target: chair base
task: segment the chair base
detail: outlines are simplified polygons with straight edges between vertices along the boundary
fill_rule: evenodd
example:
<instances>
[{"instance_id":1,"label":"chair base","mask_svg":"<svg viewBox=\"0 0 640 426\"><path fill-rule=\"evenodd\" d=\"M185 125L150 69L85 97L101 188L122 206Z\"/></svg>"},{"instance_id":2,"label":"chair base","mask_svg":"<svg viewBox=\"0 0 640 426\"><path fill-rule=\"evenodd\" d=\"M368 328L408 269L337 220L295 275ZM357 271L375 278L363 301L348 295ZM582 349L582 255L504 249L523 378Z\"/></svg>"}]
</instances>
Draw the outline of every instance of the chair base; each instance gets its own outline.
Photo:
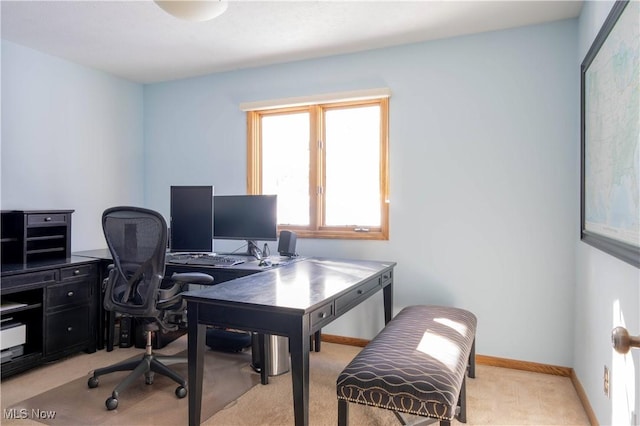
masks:
<instances>
[{"instance_id":1,"label":"chair base","mask_svg":"<svg viewBox=\"0 0 640 426\"><path fill-rule=\"evenodd\" d=\"M147 330L147 345L145 353L141 359L121 362L113 365L95 370L92 377L89 378L88 383L89 388L94 388L99 385L99 381L98 377L107 374L118 371L132 371L127 377L117 385L112 394L105 402L107 409L112 410L117 408L120 393L124 390L140 376L144 375L146 384L152 385L155 373L157 373L170 378L180 385L175 390L176 397L183 398L187 395L187 383L185 379L167 366L180 363L187 363L187 357L176 357L155 355L152 351L152 333Z\"/></svg>"}]
</instances>

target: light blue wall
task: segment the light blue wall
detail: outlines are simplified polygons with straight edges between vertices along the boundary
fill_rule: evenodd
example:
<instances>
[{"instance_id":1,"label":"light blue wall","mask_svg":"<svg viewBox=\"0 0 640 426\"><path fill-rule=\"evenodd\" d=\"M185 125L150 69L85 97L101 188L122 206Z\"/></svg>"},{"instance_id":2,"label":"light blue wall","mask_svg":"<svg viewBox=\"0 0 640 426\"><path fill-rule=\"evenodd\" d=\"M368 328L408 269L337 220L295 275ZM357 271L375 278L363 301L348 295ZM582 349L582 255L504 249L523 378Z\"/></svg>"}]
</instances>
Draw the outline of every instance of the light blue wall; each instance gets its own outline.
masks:
<instances>
[{"instance_id":1,"label":"light blue wall","mask_svg":"<svg viewBox=\"0 0 640 426\"><path fill-rule=\"evenodd\" d=\"M383 242L328 240L299 240L302 254L397 260L395 310L413 303L445 303L472 309L479 317L478 354L574 367L601 424L609 424L639 407L621 408L622 394L630 390L620 375L620 357L613 353L609 340L617 302L631 333L640 334L640 278L638 270L579 241L579 65L611 7L611 2L587 2L579 21L574 20L328 58L220 74L142 87L2 40L2 77L1 208L75 208L72 243L74 251L104 246L98 220L104 208L117 204L145 205L168 214L168 187L173 184L214 184L218 194L242 193L245 189L245 118L238 106L241 102L378 87L391 87L391 240ZM379 295L325 329L327 333L371 338L382 325ZM602 395L602 371L605 364L612 368L612 400ZM631 381L632 394L638 393L638 356L624 360L636 370Z\"/></svg>"},{"instance_id":2,"label":"light blue wall","mask_svg":"<svg viewBox=\"0 0 640 426\"><path fill-rule=\"evenodd\" d=\"M143 205L143 86L2 40L1 47L2 79L1 209L75 209L72 219L72 251L105 247L100 222L101 213L107 207L118 204Z\"/></svg>"},{"instance_id":3,"label":"light blue wall","mask_svg":"<svg viewBox=\"0 0 640 426\"><path fill-rule=\"evenodd\" d=\"M640 360L637 349L626 356L618 354L611 348L611 329L622 324L634 335L640 334L640 270L584 243L576 242L576 273L577 277L574 352L574 367L600 423L620 425L637 423L633 413L638 413L640 408ZM579 42L576 69L578 69L611 9L613 2L585 2L579 21ZM605 364L611 371L611 397L607 398L603 391L603 372ZM576 144L576 156L579 155L579 140Z\"/></svg>"},{"instance_id":4,"label":"light blue wall","mask_svg":"<svg viewBox=\"0 0 640 426\"><path fill-rule=\"evenodd\" d=\"M575 245L579 237L578 160L576 144L579 139L579 75L576 69L577 19L543 25L206 76L198 78L145 86L145 199L148 206L168 214L170 184L213 184L217 194L245 193L246 121L238 105L243 102L388 86L393 91L390 104L391 238L387 241L299 240L299 253L310 255L396 260L395 309L418 303L442 303L471 309L479 318L477 349L480 354L566 366L573 364ZM383 324L380 295L325 328L327 333L371 339Z\"/></svg>"},{"instance_id":5,"label":"light blue wall","mask_svg":"<svg viewBox=\"0 0 640 426\"><path fill-rule=\"evenodd\" d=\"M144 87L25 48L2 40L2 73L1 208L75 208L72 243L74 251L104 246L98 220L104 208L117 204L145 205L168 214L168 187L173 184L214 184L218 194L242 193L245 189L245 117L238 107L241 102L377 87L391 87L391 240L384 242L300 240L298 249L304 254L397 260L396 309L412 303L443 303L466 307L479 315L478 352L482 354L574 367L601 424L612 424L638 410L638 401L625 407L625 394L638 395L638 353L625 358L615 354L610 347L610 330L622 317L632 334L640 334L640 271L579 241L579 66L613 2L586 2L580 19L341 56L213 75ZM325 329L329 333L370 339L382 325L379 295ZM603 365L612 368L612 398L607 400L602 393Z\"/></svg>"}]
</instances>

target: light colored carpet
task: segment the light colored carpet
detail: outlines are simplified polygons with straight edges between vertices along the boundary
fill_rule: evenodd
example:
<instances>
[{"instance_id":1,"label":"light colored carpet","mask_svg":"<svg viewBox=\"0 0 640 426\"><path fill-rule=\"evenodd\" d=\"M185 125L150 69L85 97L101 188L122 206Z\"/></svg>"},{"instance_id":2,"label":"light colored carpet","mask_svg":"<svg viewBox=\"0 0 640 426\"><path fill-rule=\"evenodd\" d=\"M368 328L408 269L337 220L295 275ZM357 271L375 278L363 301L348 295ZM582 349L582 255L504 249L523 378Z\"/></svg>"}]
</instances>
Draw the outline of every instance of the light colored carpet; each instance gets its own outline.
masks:
<instances>
[{"instance_id":1,"label":"light colored carpet","mask_svg":"<svg viewBox=\"0 0 640 426\"><path fill-rule=\"evenodd\" d=\"M487 366L477 365L475 379L467 379L467 425L589 425L589 421L576 392L569 378ZM269 425L276 426L293 424L293 408L291 374L286 374L271 378L268 386L257 385L202 424L209 426L220 425ZM337 421L336 379L340 372L362 348L323 342L321 352L310 354L310 425L336 425ZM349 423L353 426L399 425L398 421L391 411L349 403ZM454 420L453 424L462 424Z\"/></svg>"},{"instance_id":2,"label":"light colored carpet","mask_svg":"<svg viewBox=\"0 0 640 426\"><path fill-rule=\"evenodd\" d=\"M477 365L475 379L467 379L467 425L588 425L589 421L569 378L487 366ZM89 370L140 354L140 349L118 349L113 352L99 351L93 354L82 354L44 366L2 381L0 389L3 410L67 382L82 378L84 393ZM202 421L206 426L263 425L293 425L293 407L291 373L270 378L268 386L257 385L208 419ZM340 371L362 348L323 342L321 353L310 353L310 423L312 425L337 425L337 405L335 382ZM140 414L135 421L123 419L115 412L111 424L128 425L155 425L160 423L145 417L145 413L172 409L165 396L173 403L177 401L171 392L159 391L150 393ZM350 426L400 425L390 411L350 404ZM167 354L175 353L186 349L186 338L181 338L161 351ZM4 425L41 425L31 420L8 420L3 416L0 421ZM69 425L83 425L87 422L74 417L75 408L66 413ZM224 384L204 383L204 392L213 385L224 392ZM102 405L109 392L105 389L99 401ZM174 424L187 424L186 413L184 420ZM78 406L86 404L78 398Z\"/></svg>"}]
</instances>

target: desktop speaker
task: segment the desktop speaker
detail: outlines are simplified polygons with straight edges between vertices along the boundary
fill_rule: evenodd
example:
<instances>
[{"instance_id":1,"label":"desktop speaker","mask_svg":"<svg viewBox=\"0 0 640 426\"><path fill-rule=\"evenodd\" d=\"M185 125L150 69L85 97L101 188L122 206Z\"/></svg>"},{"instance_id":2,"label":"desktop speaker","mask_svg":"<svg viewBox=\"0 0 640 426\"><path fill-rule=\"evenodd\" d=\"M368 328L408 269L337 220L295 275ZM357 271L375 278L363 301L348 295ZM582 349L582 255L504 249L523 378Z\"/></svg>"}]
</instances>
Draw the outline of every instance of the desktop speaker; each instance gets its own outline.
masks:
<instances>
[{"instance_id":1,"label":"desktop speaker","mask_svg":"<svg viewBox=\"0 0 640 426\"><path fill-rule=\"evenodd\" d=\"M292 257L297 256L296 251L296 245L297 237L296 233L291 231L284 230L280 232L279 238L278 251L281 256L285 256Z\"/></svg>"}]
</instances>

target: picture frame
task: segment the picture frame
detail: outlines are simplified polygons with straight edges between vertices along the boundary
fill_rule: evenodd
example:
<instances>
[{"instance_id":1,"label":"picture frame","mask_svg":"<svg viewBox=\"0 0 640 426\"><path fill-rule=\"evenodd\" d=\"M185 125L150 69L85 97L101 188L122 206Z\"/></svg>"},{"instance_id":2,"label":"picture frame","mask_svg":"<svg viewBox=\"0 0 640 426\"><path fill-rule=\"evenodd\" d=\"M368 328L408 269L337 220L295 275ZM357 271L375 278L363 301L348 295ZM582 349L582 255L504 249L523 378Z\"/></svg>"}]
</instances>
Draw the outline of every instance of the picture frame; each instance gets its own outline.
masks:
<instances>
[{"instance_id":1,"label":"picture frame","mask_svg":"<svg viewBox=\"0 0 640 426\"><path fill-rule=\"evenodd\" d=\"M581 240L640 269L640 109L638 96L640 76L638 62L640 54L639 28L640 2L624 0L616 1L581 65Z\"/></svg>"}]
</instances>

